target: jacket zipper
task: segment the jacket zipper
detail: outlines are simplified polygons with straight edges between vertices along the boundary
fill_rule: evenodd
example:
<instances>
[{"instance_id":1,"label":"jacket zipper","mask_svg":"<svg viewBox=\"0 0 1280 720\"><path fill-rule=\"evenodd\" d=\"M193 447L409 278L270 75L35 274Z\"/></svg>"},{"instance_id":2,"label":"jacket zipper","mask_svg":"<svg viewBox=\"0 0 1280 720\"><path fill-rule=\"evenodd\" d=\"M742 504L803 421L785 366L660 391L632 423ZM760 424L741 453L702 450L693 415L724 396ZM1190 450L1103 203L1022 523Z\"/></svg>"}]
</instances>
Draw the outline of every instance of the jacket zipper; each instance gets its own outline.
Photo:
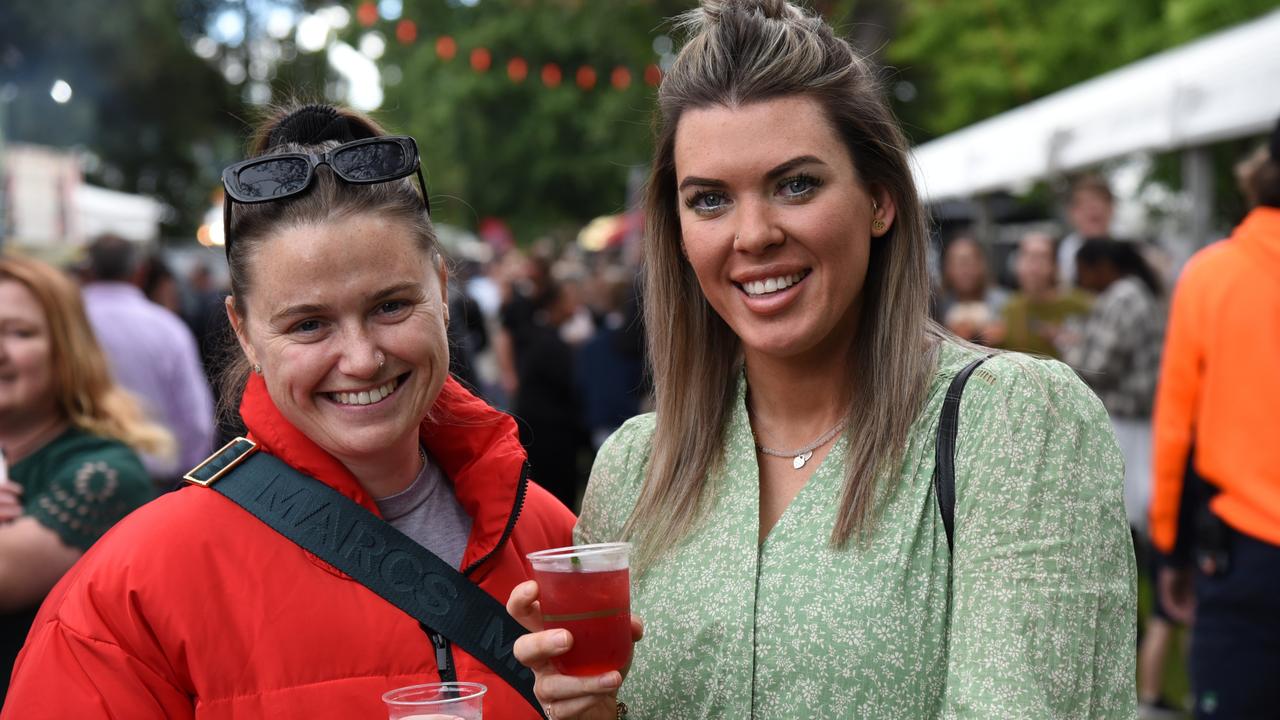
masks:
<instances>
[{"instance_id":1,"label":"jacket zipper","mask_svg":"<svg viewBox=\"0 0 1280 720\"><path fill-rule=\"evenodd\" d=\"M435 656L439 677L442 682L456 682L458 678L452 655L450 641L437 631L429 629L424 626L435 650Z\"/></svg>"},{"instance_id":2,"label":"jacket zipper","mask_svg":"<svg viewBox=\"0 0 1280 720\"><path fill-rule=\"evenodd\" d=\"M463 575L469 575L494 555L505 543L513 531L524 504L528 481L528 461L522 464L520 479L517 488L517 494L509 520L498 542L492 550L463 571ZM456 682L458 678L449 640L441 634L420 622L421 627L428 636L433 646L438 673L442 682Z\"/></svg>"},{"instance_id":3,"label":"jacket zipper","mask_svg":"<svg viewBox=\"0 0 1280 720\"><path fill-rule=\"evenodd\" d=\"M463 570L463 574L468 576L481 566L500 550L510 536L521 512L525 501L527 490L529 465L527 459L522 465L519 483L513 509L503 533L498 542L492 550Z\"/></svg>"}]
</instances>

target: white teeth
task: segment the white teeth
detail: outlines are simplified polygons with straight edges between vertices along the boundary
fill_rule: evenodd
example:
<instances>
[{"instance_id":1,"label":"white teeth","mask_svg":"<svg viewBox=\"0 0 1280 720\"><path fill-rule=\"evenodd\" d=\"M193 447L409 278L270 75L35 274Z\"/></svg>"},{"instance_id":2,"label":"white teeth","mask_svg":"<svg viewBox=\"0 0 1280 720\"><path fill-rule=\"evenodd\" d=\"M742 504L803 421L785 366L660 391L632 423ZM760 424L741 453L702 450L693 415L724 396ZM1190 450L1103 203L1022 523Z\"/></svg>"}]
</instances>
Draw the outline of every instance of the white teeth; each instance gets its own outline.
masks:
<instances>
[{"instance_id":1,"label":"white teeth","mask_svg":"<svg viewBox=\"0 0 1280 720\"><path fill-rule=\"evenodd\" d=\"M367 391L330 393L330 397L339 404L354 405L367 405L379 402L391 394L397 386L397 381L393 379L382 386Z\"/></svg>"},{"instance_id":2,"label":"white teeth","mask_svg":"<svg viewBox=\"0 0 1280 720\"><path fill-rule=\"evenodd\" d=\"M765 279L761 281L752 281L741 284L743 288L749 296L757 296L784 290L797 283L805 275L802 273L796 273L791 275Z\"/></svg>"}]
</instances>

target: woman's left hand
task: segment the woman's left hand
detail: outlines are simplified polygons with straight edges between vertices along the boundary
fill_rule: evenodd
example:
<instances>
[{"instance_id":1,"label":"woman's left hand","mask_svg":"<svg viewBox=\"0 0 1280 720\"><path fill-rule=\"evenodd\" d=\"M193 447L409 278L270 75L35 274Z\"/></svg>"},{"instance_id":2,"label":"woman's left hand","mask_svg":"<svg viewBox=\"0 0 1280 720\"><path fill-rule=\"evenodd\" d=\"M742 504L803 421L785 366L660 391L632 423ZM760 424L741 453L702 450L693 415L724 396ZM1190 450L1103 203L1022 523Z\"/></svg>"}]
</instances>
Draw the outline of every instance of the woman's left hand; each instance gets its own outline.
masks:
<instances>
[{"instance_id":1,"label":"woman's left hand","mask_svg":"<svg viewBox=\"0 0 1280 720\"><path fill-rule=\"evenodd\" d=\"M21 485L11 481L0 483L0 523L5 523L18 518L24 514L21 499L23 489Z\"/></svg>"}]
</instances>

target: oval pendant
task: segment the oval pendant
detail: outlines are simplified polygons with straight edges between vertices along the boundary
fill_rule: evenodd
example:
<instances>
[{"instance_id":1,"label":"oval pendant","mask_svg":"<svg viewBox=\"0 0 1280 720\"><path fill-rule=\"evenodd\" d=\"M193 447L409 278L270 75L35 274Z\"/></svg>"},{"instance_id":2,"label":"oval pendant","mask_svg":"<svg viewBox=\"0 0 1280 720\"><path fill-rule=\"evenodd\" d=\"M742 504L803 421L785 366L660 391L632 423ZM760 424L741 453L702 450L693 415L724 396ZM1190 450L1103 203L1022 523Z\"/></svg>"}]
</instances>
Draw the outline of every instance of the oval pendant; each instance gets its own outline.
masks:
<instances>
[{"instance_id":1,"label":"oval pendant","mask_svg":"<svg viewBox=\"0 0 1280 720\"><path fill-rule=\"evenodd\" d=\"M813 451L809 451L793 457L793 468L797 470L802 469L813 454Z\"/></svg>"}]
</instances>

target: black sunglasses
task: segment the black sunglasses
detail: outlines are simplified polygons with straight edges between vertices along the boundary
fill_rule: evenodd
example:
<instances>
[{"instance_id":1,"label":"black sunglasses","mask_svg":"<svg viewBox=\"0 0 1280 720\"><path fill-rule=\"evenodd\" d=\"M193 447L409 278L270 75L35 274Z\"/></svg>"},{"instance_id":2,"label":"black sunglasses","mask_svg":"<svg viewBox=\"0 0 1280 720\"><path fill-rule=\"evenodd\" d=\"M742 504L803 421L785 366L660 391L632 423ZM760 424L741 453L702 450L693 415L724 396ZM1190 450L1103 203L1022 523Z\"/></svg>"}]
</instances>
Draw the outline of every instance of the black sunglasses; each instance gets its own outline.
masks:
<instances>
[{"instance_id":1,"label":"black sunglasses","mask_svg":"<svg viewBox=\"0 0 1280 720\"><path fill-rule=\"evenodd\" d=\"M303 193L314 181L316 167L321 164L328 165L337 177L350 184L369 184L393 181L417 172L424 208L429 215L430 209L417 146L413 138L406 136L384 136L345 143L322 153L285 153L254 158L230 165L222 172L222 182L225 190L223 214L225 247L229 250L231 244L230 209L232 201L247 204L279 200Z\"/></svg>"}]
</instances>

